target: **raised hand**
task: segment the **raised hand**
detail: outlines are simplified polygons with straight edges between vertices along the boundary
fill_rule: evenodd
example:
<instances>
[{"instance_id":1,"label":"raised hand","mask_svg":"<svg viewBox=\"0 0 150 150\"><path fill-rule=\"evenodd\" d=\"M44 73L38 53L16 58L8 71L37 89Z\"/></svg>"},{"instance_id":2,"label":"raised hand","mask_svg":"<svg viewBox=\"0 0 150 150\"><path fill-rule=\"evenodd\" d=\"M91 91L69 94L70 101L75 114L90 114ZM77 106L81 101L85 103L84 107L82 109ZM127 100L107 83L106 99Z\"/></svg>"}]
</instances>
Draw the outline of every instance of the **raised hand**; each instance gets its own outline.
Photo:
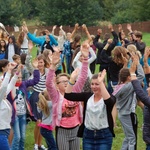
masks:
<instances>
[{"instance_id":1,"label":"raised hand","mask_svg":"<svg viewBox=\"0 0 150 150\"><path fill-rule=\"evenodd\" d=\"M28 27L25 25L23 25L22 28L23 32L28 33Z\"/></svg>"},{"instance_id":2,"label":"raised hand","mask_svg":"<svg viewBox=\"0 0 150 150\"><path fill-rule=\"evenodd\" d=\"M8 70L10 71L14 69L17 65L16 63L12 62L11 61L8 65Z\"/></svg>"},{"instance_id":3,"label":"raised hand","mask_svg":"<svg viewBox=\"0 0 150 150\"><path fill-rule=\"evenodd\" d=\"M55 51L52 55L51 60L51 64L55 66L60 62L60 53L57 51Z\"/></svg>"},{"instance_id":4,"label":"raised hand","mask_svg":"<svg viewBox=\"0 0 150 150\"><path fill-rule=\"evenodd\" d=\"M118 28L119 32L122 32L122 25L120 24L119 23Z\"/></svg>"},{"instance_id":5,"label":"raised hand","mask_svg":"<svg viewBox=\"0 0 150 150\"><path fill-rule=\"evenodd\" d=\"M102 33L102 29L98 29L97 32L98 35L101 35Z\"/></svg>"},{"instance_id":6,"label":"raised hand","mask_svg":"<svg viewBox=\"0 0 150 150\"><path fill-rule=\"evenodd\" d=\"M112 24L109 24L108 27L108 29L112 30L113 28Z\"/></svg>"},{"instance_id":7,"label":"raised hand","mask_svg":"<svg viewBox=\"0 0 150 150\"><path fill-rule=\"evenodd\" d=\"M88 43L89 42L83 42L83 44L81 46L81 50L80 50L82 54L82 55L84 58L88 58L89 54L89 50L90 46Z\"/></svg>"},{"instance_id":8,"label":"raised hand","mask_svg":"<svg viewBox=\"0 0 150 150\"><path fill-rule=\"evenodd\" d=\"M57 26L55 24L53 27L53 30L55 30Z\"/></svg>"},{"instance_id":9,"label":"raised hand","mask_svg":"<svg viewBox=\"0 0 150 150\"><path fill-rule=\"evenodd\" d=\"M98 79L99 83L103 82L105 78L106 74L106 70L104 69L103 71L98 74Z\"/></svg>"},{"instance_id":10,"label":"raised hand","mask_svg":"<svg viewBox=\"0 0 150 150\"><path fill-rule=\"evenodd\" d=\"M110 44L114 41L112 39L108 39L107 42L109 44Z\"/></svg>"},{"instance_id":11,"label":"raised hand","mask_svg":"<svg viewBox=\"0 0 150 150\"><path fill-rule=\"evenodd\" d=\"M17 72L18 74L21 70L22 68L23 70L23 65L21 64L19 64L17 68Z\"/></svg>"},{"instance_id":12,"label":"raised hand","mask_svg":"<svg viewBox=\"0 0 150 150\"><path fill-rule=\"evenodd\" d=\"M61 31L62 29L62 25L58 28L60 28Z\"/></svg>"},{"instance_id":13,"label":"raised hand","mask_svg":"<svg viewBox=\"0 0 150 150\"><path fill-rule=\"evenodd\" d=\"M130 24L127 24L127 28L131 33L132 31L132 29Z\"/></svg>"},{"instance_id":14,"label":"raised hand","mask_svg":"<svg viewBox=\"0 0 150 150\"><path fill-rule=\"evenodd\" d=\"M130 69L130 73L132 73L130 74L135 73L135 72L137 68L138 63L139 65L139 56L136 54L132 54L132 63Z\"/></svg>"},{"instance_id":15,"label":"raised hand","mask_svg":"<svg viewBox=\"0 0 150 150\"><path fill-rule=\"evenodd\" d=\"M83 30L86 30L87 28L85 24L82 25Z\"/></svg>"},{"instance_id":16,"label":"raised hand","mask_svg":"<svg viewBox=\"0 0 150 150\"><path fill-rule=\"evenodd\" d=\"M53 50L56 52L60 52L60 47L56 46L53 46Z\"/></svg>"},{"instance_id":17,"label":"raised hand","mask_svg":"<svg viewBox=\"0 0 150 150\"><path fill-rule=\"evenodd\" d=\"M79 24L77 22L75 25L75 29L78 30L79 28Z\"/></svg>"},{"instance_id":18,"label":"raised hand","mask_svg":"<svg viewBox=\"0 0 150 150\"><path fill-rule=\"evenodd\" d=\"M45 29L46 36L47 35L51 34L50 33L49 30Z\"/></svg>"},{"instance_id":19,"label":"raised hand","mask_svg":"<svg viewBox=\"0 0 150 150\"><path fill-rule=\"evenodd\" d=\"M71 82L75 82L79 74L80 70L80 68L76 68L71 74L70 79Z\"/></svg>"}]
</instances>

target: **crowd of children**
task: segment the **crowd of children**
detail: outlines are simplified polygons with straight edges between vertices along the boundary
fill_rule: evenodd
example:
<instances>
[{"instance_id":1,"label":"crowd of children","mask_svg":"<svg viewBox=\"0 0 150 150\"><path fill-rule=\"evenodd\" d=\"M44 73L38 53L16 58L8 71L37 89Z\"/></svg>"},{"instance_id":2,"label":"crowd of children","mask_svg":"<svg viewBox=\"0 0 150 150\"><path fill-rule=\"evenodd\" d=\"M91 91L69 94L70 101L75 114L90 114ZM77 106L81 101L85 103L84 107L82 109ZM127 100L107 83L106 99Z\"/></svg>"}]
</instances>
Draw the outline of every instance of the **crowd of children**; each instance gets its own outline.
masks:
<instances>
[{"instance_id":1,"label":"crowd of children","mask_svg":"<svg viewBox=\"0 0 150 150\"><path fill-rule=\"evenodd\" d=\"M139 31L133 31L130 24L126 25L129 32L127 39L121 25L118 26L118 34L111 24L107 26L111 33L104 33L104 41L100 40L102 33L102 29L97 29L97 35L90 35L88 29L85 24L81 25L87 36L87 39L81 43L81 36L76 33L80 25L76 23L72 33L65 33L61 25L58 37L54 32L57 26L53 26L52 33L45 29L42 33L42 36L38 36L34 33L30 33L26 24L23 22L22 29L16 41L14 36L5 35L3 30L0 36L0 73L1 71L0 81L0 150L25 150L26 129L28 117L35 122L34 135L34 150L80 150L80 138L82 138L82 150L111 150L113 143L113 137L115 137L114 128L116 126L116 118L118 117L124 132L125 137L122 145L121 150L137 150L137 120L136 107L138 103L144 111L143 134L143 139L146 145L146 150L150 150L150 123L149 119L150 113L150 90L149 85L150 69L149 65L150 49L142 40L142 33ZM31 51L35 50L33 43L37 44L39 48L36 58L32 59ZM100 65L99 69L99 73L95 74L95 64ZM42 144L42 137L46 140L47 148ZM55 129L55 137L53 132Z\"/></svg>"}]
</instances>

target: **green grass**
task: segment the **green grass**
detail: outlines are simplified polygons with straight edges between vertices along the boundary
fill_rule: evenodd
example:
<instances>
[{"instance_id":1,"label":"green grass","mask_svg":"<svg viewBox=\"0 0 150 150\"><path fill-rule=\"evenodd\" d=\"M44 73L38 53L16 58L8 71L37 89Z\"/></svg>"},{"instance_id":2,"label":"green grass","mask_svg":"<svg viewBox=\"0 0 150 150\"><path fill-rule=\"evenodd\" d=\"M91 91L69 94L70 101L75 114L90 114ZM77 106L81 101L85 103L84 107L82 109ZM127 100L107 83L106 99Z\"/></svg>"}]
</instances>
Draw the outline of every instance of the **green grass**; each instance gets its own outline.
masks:
<instances>
[{"instance_id":1,"label":"green grass","mask_svg":"<svg viewBox=\"0 0 150 150\"><path fill-rule=\"evenodd\" d=\"M138 137L137 146L137 150L144 150L145 148L145 143L143 141L142 136L142 132L143 116L143 110L142 112L141 108L137 107L137 113L136 111L138 118L138 123L139 121L138 128ZM115 132L116 136L113 140L113 145L112 150L120 150L121 148L122 143L124 138L124 134L122 128L118 119L117 120L117 126L119 127L115 128ZM27 125L26 137L25 146L25 150L32 150L34 145L34 124L35 123L31 122ZM143 41L148 45L146 46L150 46L150 33L144 33L143 36ZM33 58L37 57L36 56L37 49L35 46L32 52ZM94 72L98 73L99 67L99 65L96 66L96 71ZM45 145L45 142L43 142L44 143ZM44 139L42 140L44 141ZM81 146L82 148L82 145Z\"/></svg>"}]
</instances>

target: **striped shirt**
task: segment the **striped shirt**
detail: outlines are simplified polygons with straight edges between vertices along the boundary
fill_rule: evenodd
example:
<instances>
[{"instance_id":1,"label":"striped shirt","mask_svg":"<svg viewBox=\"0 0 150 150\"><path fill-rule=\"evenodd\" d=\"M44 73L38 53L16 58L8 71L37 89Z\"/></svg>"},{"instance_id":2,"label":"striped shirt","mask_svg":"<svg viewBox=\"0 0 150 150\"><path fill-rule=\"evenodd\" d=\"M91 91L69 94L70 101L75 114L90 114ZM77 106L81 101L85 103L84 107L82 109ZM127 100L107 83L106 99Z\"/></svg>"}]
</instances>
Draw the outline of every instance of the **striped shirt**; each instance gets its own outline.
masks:
<instances>
[{"instance_id":1,"label":"striped shirt","mask_svg":"<svg viewBox=\"0 0 150 150\"><path fill-rule=\"evenodd\" d=\"M40 73L40 80L35 86L34 84L33 90L38 91L36 92L41 92L46 89L46 78L48 71L49 70L45 68L45 73L41 75Z\"/></svg>"}]
</instances>

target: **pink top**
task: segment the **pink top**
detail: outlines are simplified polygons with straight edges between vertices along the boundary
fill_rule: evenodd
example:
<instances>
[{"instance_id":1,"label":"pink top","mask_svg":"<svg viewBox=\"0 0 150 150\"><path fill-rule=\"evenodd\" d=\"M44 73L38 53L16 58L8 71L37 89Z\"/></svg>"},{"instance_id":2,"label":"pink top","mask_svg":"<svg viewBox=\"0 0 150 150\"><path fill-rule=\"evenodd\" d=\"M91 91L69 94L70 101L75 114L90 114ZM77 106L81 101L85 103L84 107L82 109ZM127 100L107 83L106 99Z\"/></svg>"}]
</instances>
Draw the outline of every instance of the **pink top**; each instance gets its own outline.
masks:
<instances>
[{"instance_id":1,"label":"pink top","mask_svg":"<svg viewBox=\"0 0 150 150\"><path fill-rule=\"evenodd\" d=\"M58 90L55 85L54 80L53 82L53 78L55 74L55 70L52 70L50 68L46 79L46 84L47 90L52 100L53 112L53 122L52 120L53 127L57 126L61 126L60 125L61 120L63 123L63 125L65 121L61 119L65 119L62 117L63 113L62 112L64 111L63 107L64 97ZM81 70L81 74L80 74L78 79L77 81L73 87L73 92L81 92L83 88L85 82L87 78L88 66L88 62L83 62L83 64ZM74 115L77 116L79 119L81 124L83 116L82 114L82 110L83 111L81 103L79 101L78 110L79 108L80 112ZM69 118L66 118L67 123L68 123L67 119ZM72 127L74 127L73 125Z\"/></svg>"},{"instance_id":2,"label":"pink top","mask_svg":"<svg viewBox=\"0 0 150 150\"><path fill-rule=\"evenodd\" d=\"M80 124L79 113L80 115L79 102L75 102L69 101L65 99L63 100L62 109L62 118L60 122L60 126L67 128L71 128L76 126Z\"/></svg>"},{"instance_id":3,"label":"pink top","mask_svg":"<svg viewBox=\"0 0 150 150\"><path fill-rule=\"evenodd\" d=\"M40 123L39 122L38 126L45 128L52 131L53 129L54 128L50 125L47 125Z\"/></svg>"}]
</instances>

